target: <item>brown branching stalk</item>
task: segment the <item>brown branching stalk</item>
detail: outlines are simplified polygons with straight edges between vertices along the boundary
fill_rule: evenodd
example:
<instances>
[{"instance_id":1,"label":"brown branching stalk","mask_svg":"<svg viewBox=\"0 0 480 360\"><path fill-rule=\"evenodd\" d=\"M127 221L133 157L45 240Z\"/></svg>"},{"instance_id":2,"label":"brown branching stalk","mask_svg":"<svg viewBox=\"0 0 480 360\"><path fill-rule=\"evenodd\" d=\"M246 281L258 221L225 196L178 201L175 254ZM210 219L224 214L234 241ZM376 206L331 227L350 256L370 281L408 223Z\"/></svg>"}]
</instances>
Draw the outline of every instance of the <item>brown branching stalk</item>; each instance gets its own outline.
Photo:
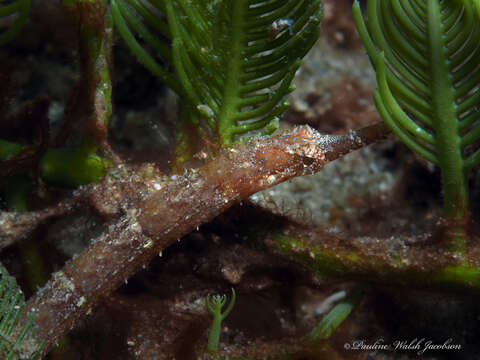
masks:
<instances>
[{"instance_id":1,"label":"brown branching stalk","mask_svg":"<svg viewBox=\"0 0 480 360\"><path fill-rule=\"evenodd\" d=\"M41 225L50 220L67 215L73 212L79 203L69 202L57 204L59 205L41 210L27 213L7 212L0 212L0 249L4 248L25 239Z\"/></svg>"},{"instance_id":2,"label":"brown branching stalk","mask_svg":"<svg viewBox=\"0 0 480 360\"><path fill-rule=\"evenodd\" d=\"M71 134L74 127L81 127L85 135L92 139L98 144L105 146L108 133L108 125L112 111L111 106L111 50L113 42L113 31L106 15L107 10L103 1L95 1L91 2L76 2L72 7L70 15L77 28L80 78L77 86L71 95L65 111L65 121L52 144L56 146L62 146Z\"/></svg>"},{"instance_id":3,"label":"brown branching stalk","mask_svg":"<svg viewBox=\"0 0 480 360\"><path fill-rule=\"evenodd\" d=\"M294 177L315 173L330 161L385 137L389 133L383 125L375 125L356 132L351 132L347 135L323 136L311 128L304 126L278 136L257 139L223 151L214 160L199 168L187 171L182 175L158 178L145 178L144 182L133 181L129 190L120 189L123 215L112 220L105 233L93 240L89 247L66 264L61 271L54 273L50 281L29 300L25 309L35 314L37 328L36 341L45 343L43 350L44 355L87 313L104 297L108 295L164 249L205 222L209 221L236 203L257 192ZM115 191L115 185L109 184L109 188ZM141 190L135 189L135 185L140 185ZM108 199L112 194L105 194Z\"/></svg>"}]
</instances>

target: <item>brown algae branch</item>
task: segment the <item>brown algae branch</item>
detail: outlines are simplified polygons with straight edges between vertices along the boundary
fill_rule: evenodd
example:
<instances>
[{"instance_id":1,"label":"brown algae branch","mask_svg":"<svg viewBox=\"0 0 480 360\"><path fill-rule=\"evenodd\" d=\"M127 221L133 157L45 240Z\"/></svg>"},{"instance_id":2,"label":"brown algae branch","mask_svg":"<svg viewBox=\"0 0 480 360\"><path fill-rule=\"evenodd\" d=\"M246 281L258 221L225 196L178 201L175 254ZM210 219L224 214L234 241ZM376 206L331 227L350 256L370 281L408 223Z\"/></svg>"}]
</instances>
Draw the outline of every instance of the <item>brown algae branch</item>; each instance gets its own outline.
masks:
<instances>
[{"instance_id":1,"label":"brown algae branch","mask_svg":"<svg viewBox=\"0 0 480 360\"><path fill-rule=\"evenodd\" d=\"M0 250L4 248L27 238L41 225L53 219L65 216L72 213L80 208L83 204L83 199L76 197L60 203L55 206L46 208L38 211L24 212L26 213L0 211Z\"/></svg>"},{"instance_id":2,"label":"brown algae branch","mask_svg":"<svg viewBox=\"0 0 480 360\"><path fill-rule=\"evenodd\" d=\"M143 200L124 199L133 204L118 221L112 222L104 234L93 240L90 246L67 263L62 270L54 273L48 283L29 300L24 310L35 314L36 341L45 343L42 353L46 354L70 329L104 297L111 293L164 249L202 224L211 220L234 204L257 192L294 177L315 173L327 163L351 151L358 149L382 138L388 133L382 125L375 125L346 135L324 136L307 126L298 127L289 132L276 136L256 139L222 151L215 159L200 168L187 171L182 175L161 178L152 182L153 192Z\"/></svg>"},{"instance_id":3,"label":"brown algae branch","mask_svg":"<svg viewBox=\"0 0 480 360\"><path fill-rule=\"evenodd\" d=\"M85 137L96 145L106 146L108 131L108 125L112 112L112 105L111 58L113 42L113 31L110 17L104 0L91 0L89 1L78 1L71 4L64 3L66 9L70 10L71 21L76 25L78 39L77 48L79 59L79 70L80 76L78 84L70 98L65 111L65 121L54 141L55 146L63 145L74 129L78 126L82 126Z\"/></svg>"}]
</instances>

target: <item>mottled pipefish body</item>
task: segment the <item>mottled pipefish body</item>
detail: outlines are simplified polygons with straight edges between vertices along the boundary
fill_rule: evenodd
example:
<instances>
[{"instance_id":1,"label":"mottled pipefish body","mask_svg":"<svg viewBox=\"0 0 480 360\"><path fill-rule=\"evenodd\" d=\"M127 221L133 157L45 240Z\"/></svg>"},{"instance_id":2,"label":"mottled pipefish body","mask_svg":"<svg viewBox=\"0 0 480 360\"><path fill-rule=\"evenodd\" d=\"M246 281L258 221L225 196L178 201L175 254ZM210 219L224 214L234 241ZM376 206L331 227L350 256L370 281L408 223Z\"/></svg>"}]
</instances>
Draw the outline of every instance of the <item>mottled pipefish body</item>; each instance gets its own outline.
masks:
<instances>
[{"instance_id":1,"label":"mottled pipefish body","mask_svg":"<svg viewBox=\"0 0 480 360\"><path fill-rule=\"evenodd\" d=\"M371 127L357 133L335 136L323 136L307 126L299 127L287 133L269 138L261 138L224 150L212 161L197 169L188 170L184 174L150 179L149 197L139 201L137 183L129 191L125 190L123 203L132 206L124 209L125 215L107 227L106 232L94 240L90 246L67 263L62 271L55 273L50 281L27 304L26 308L37 316L35 320L37 327L36 339L40 342L45 341L44 352L48 352L59 339L60 335L73 328L82 315L98 303L101 298L111 293L162 250L199 226L225 211L229 207L254 193L297 176L315 173L328 162L351 151L362 147L385 136L385 127L381 125Z\"/></svg>"}]
</instances>

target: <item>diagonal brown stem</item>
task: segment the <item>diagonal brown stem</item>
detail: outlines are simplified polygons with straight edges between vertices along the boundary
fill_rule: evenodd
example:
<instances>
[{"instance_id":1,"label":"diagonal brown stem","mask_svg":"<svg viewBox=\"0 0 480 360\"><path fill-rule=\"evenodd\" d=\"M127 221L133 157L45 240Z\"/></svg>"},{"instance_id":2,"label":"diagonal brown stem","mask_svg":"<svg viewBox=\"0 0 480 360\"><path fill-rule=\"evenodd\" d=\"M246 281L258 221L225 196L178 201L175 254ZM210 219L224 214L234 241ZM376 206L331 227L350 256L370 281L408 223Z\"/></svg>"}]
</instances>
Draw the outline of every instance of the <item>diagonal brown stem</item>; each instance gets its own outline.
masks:
<instances>
[{"instance_id":1,"label":"diagonal brown stem","mask_svg":"<svg viewBox=\"0 0 480 360\"><path fill-rule=\"evenodd\" d=\"M387 136L388 132L383 125L375 125L346 135L322 135L307 126L302 126L281 135L254 140L223 151L214 160L199 168L187 171L185 175L159 178L152 181L150 195L139 201L125 193L124 204L132 204L123 216L111 223L106 232L92 242L88 248L66 264L61 271L54 273L50 281L29 300L24 310L34 312L37 327L36 341L45 343L43 350L44 355L103 297L111 293L157 254L184 235L218 215L234 204L257 192L294 177L315 173L323 167L326 163Z\"/></svg>"}]
</instances>

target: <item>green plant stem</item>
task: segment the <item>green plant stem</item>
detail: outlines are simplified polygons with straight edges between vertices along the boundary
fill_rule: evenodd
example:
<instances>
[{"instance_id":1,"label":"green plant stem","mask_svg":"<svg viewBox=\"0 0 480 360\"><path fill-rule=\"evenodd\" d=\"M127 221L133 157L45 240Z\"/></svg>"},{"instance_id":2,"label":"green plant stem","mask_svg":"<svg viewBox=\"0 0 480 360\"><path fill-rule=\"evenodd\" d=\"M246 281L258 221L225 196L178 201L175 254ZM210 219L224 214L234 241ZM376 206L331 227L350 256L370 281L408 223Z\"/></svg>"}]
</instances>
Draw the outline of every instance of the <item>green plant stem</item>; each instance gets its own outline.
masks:
<instances>
[{"instance_id":1,"label":"green plant stem","mask_svg":"<svg viewBox=\"0 0 480 360\"><path fill-rule=\"evenodd\" d=\"M317 234L313 231L304 238L300 235L293 236L280 233L272 235L265 243L278 253L310 268L321 278L338 278L359 281L367 283L377 283L404 286L463 292L480 292L480 266L476 253L479 249L472 249L465 255L466 261L460 262L451 251L445 251L440 248L433 249L429 248L425 249L415 248L409 252L401 251L397 253L391 250L389 256L385 256L389 249L355 248L354 244L348 245L348 241L336 239L324 234Z\"/></svg>"},{"instance_id":2,"label":"green plant stem","mask_svg":"<svg viewBox=\"0 0 480 360\"><path fill-rule=\"evenodd\" d=\"M440 6L438 0L428 0L428 38L430 42L430 63L432 94L432 105L434 113L434 118L438 125L435 126L436 132L436 146L438 150L438 157L442 171L442 176L444 199L444 212L447 219L452 221L453 231L448 231L450 239L447 239L450 248L463 253L466 247L466 232L464 226L468 217L468 193L467 174L463 167L464 161L462 156L461 139L459 132L457 118L457 107L454 94L454 85L450 76L444 76L450 73L450 62L446 54L447 48L443 34L445 33L441 19Z\"/></svg>"},{"instance_id":3,"label":"green plant stem","mask_svg":"<svg viewBox=\"0 0 480 360\"><path fill-rule=\"evenodd\" d=\"M40 249L37 242L33 240L27 240L19 247L20 257L22 261L25 273L26 280L31 291L34 292L46 282L49 274L46 269L46 265L40 254ZM29 199L32 188L32 182L29 176L24 172L4 178L2 182L2 188L8 209L17 212L24 212L28 210L29 206Z\"/></svg>"},{"instance_id":4,"label":"green plant stem","mask_svg":"<svg viewBox=\"0 0 480 360\"><path fill-rule=\"evenodd\" d=\"M246 39L246 35L243 29L243 24L248 4L245 0L237 0L232 5L234 9L231 14L235 14L232 24L232 28L231 41L233 45L231 51L231 56L226 71L227 76L226 78L224 92L224 102L221 108L218 121L218 126L221 144L225 146L231 145L234 141L234 134L233 129L236 124L235 115L236 117L236 108L238 104L235 100L240 99L238 86L239 78L242 73L241 68L244 56L242 52Z\"/></svg>"},{"instance_id":5,"label":"green plant stem","mask_svg":"<svg viewBox=\"0 0 480 360\"><path fill-rule=\"evenodd\" d=\"M73 149L66 148L62 149L49 149L40 161L40 173L42 178L46 181L54 184L72 187L98 181L110 165L110 162L95 154L97 149L91 142L85 141L79 148ZM0 160L11 159L19 153L23 147L22 145L0 139Z\"/></svg>"},{"instance_id":6,"label":"green plant stem","mask_svg":"<svg viewBox=\"0 0 480 360\"><path fill-rule=\"evenodd\" d=\"M211 324L210 331L208 339L207 351L209 355L214 356L218 353L218 348L221 332L221 328L222 318L218 316L214 316Z\"/></svg>"},{"instance_id":7,"label":"green plant stem","mask_svg":"<svg viewBox=\"0 0 480 360\"><path fill-rule=\"evenodd\" d=\"M172 160L172 169L174 173L179 173L183 172L184 166L196 153L202 149L203 142L202 139L206 137L202 132L198 115L188 103L182 105L181 113L176 123L176 133L174 157Z\"/></svg>"},{"instance_id":8,"label":"green plant stem","mask_svg":"<svg viewBox=\"0 0 480 360\"><path fill-rule=\"evenodd\" d=\"M207 350L208 354L216 360L218 353L218 349L221 332L221 325L223 321L229 314L233 308L235 304L236 298L236 293L232 287L232 296L229 304L222 314L222 309L226 302L226 295L221 296L217 295L212 297L208 296L206 299L206 304L207 308L213 317L208 339Z\"/></svg>"}]
</instances>

